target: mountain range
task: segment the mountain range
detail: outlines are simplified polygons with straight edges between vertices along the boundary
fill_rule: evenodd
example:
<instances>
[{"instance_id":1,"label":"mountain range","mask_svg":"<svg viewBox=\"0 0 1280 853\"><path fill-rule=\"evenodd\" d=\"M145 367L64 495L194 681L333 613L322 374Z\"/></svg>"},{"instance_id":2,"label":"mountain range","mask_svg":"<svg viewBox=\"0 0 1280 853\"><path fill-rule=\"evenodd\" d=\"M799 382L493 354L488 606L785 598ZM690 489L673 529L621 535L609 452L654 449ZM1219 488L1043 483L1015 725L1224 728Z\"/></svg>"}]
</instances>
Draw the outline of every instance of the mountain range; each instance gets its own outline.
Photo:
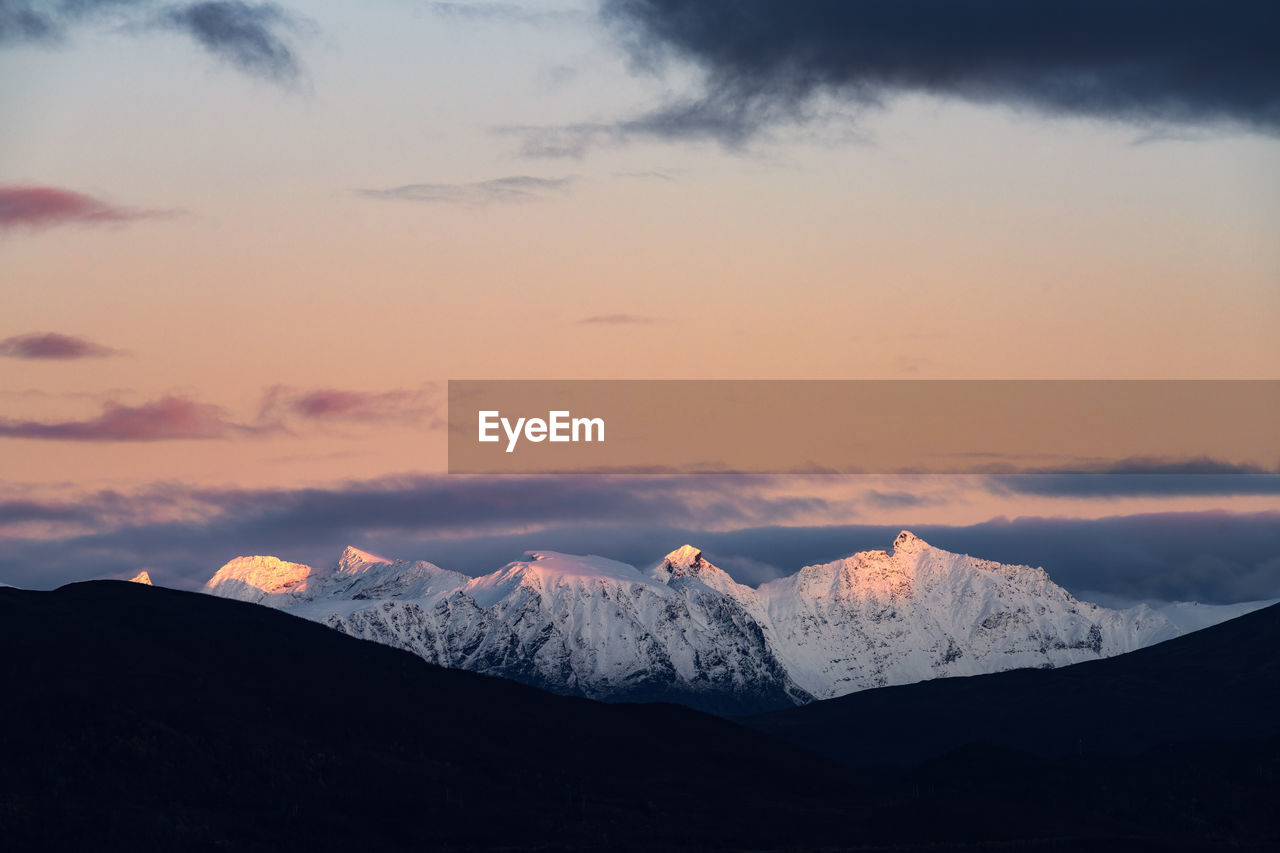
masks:
<instances>
[{"instance_id":1,"label":"mountain range","mask_svg":"<svg viewBox=\"0 0 1280 853\"><path fill-rule=\"evenodd\" d=\"M693 546L680 547L645 570L601 557L534 551L492 573L474 578L425 562L390 560L349 547L333 567L317 568L268 556L238 557L220 568L203 589L212 595L271 606L359 637L410 651L431 663L508 678L559 693L613 701L674 701L718 713L743 714L789 707L871 688L1026 668L1051 668L1126 653L1238 615L1262 604L1108 608L1077 600L1039 568L1008 565L944 551L903 530L888 550L865 551L754 587L738 583Z\"/></svg>"}]
</instances>

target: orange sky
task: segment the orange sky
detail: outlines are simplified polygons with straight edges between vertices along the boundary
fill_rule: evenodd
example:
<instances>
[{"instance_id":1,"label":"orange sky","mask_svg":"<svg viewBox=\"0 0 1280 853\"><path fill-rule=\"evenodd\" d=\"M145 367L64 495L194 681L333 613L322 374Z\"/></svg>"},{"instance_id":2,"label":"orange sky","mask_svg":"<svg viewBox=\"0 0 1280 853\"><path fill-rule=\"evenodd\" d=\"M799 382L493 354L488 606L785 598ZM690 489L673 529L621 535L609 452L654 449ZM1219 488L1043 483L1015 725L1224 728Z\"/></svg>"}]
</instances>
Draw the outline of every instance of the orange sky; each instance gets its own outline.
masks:
<instances>
[{"instance_id":1,"label":"orange sky","mask_svg":"<svg viewBox=\"0 0 1280 853\"><path fill-rule=\"evenodd\" d=\"M1145 129L908 96L860 113L845 126L784 130L736 152L713 145L641 141L562 160L525 157L504 126L592 120L642 105L688 80L637 73L598 26L577 19L553 26L472 22L390 7L359 13L325 2L308 11L319 34L297 42L304 77L285 87L249 78L163 36L85 29L60 48L22 47L0 52L0 107L22 131L0 139L0 183L64 187L148 216L126 221L0 230L0 338L53 331L126 351L126 355L60 362L0 357L0 416L11 421L91 420L107 401L135 407L172 395L218 408L228 423L252 424L271 386L430 396L449 378L1275 378L1280 368L1280 145L1271 137L1229 131L1146 139ZM443 431L398 420L295 421L291 435L139 443L0 439L6 487L139 487L155 481L290 486L444 468ZM564 181L523 201L480 201L468 186L515 175ZM449 201L420 202L373 198L355 191L410 185L453 188Z\"/></svg>"}]
</instances>

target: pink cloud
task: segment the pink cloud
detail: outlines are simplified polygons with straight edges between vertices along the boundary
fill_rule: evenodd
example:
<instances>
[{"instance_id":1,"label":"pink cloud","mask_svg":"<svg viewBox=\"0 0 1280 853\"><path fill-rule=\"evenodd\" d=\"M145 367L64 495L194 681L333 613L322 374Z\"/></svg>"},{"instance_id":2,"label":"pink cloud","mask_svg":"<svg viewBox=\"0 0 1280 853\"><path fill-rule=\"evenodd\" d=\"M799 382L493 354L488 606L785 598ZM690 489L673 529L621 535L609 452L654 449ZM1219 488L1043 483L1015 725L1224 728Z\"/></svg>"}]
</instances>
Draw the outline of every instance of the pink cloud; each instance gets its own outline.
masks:
<instances>
[{"instance_id":1,"label":"pink cloud","mask_svg":"<svg viewBox=\"0 0 1280 853\"><path fill-rule=\"evenodd\" d=\"M120 354L119 350L101 345L87 339L55 333L36 333L27 335L15 336L0 340L0 357L7 357L23 359L40 359L63 360L102 357Z\"/></svg>"},{"instance_id":2,"label":"pink cloud","mask_svg":"<svg viewBox=\"0 0 1280 853\"><path fill-rule=\"evenodd\" d=\"M42 228L71 223L117 223L164 215L162 211L143 210L120 207L89 195L59 188L35 185L0 185L0 229L25 228Z\"/></svg>"},{"instance_id":3,"label":"pink cloud","mask_svg":"<svg viewBox=\"0 0 1280 853\"><path fill-rule=\"evenodd\" d=\"M276 425L257 426L238 424L227 419L219 407L176 396L166 396L161 399L135 406L107 402L97 417L78 421L44 422L0 419L0 437L91 442L136 442L193 439L222 439L281 431Z\"/></svg>"},{"instance_id":4,"label":"pink cloud","mask_svg":"<svg viewBox=\"0 0 1280 853\"><path fill-rule=\"evenodd\" d=\"M283 415L318 422L397 422L427 426L433 428L443 425L436 406L429 403L427 390L395 390L384 392L373 392L326 388L301 391L278 386L268 391L264 400L260 420L271 421Z\"/></svg>"}]
</instances>

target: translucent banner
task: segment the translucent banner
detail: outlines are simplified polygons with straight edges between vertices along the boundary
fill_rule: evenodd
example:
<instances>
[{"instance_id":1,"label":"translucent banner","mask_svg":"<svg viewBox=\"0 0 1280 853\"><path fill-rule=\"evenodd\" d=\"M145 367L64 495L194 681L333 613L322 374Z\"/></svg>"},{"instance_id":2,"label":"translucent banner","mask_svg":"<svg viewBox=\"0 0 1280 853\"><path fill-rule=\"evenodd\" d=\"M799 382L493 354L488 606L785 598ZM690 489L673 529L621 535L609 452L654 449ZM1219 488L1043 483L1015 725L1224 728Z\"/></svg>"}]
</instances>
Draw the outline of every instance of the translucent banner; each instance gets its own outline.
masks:
<instances>
[{"instance_id":1,"label":"translucent banner","mask_svg":"<svg viewBox=\"0 0 1280 853\"><path fill-rule=\"evenodd\" d=\"M1280 460L1280 381L769 381L601 380L579 381L482 380L449 382L449 470L453 473L1010 473L1044 471L1274 470Z\"/></svg>"}]
</instances>

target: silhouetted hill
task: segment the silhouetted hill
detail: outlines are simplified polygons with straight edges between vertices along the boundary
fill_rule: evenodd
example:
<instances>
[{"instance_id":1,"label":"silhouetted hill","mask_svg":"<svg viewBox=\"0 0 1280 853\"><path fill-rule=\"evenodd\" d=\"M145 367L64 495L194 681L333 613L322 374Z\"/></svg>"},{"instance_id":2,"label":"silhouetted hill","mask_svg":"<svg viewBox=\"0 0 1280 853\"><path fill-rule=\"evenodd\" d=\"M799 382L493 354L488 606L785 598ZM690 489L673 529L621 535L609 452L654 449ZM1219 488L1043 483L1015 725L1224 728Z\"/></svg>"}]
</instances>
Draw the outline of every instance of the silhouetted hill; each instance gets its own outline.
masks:
<instances>
[{"instance_id":1,"label":"silhouetted hill","mask_svg":"<svg viewBox=\"0 0 1280 853\"><path fill-rule=\"evenodd\" d=\"M721 719L669 705L617 706L555 696L503 680L430 666L412 654L367 642L268 608L136 584L103 581L71 585L50 593L0 589L0 642L4 700L0 704L0 820L7 850L31 849L42 844L79 849L381 849L492 846L706 847L783 844L797 824L809 840L833 841L851 834L835 807L855 794L846 774L817 758Z\"/></svg>"},{"instance_id":2,"label":"silhouetted hill","mask_svg":"<svg viewBox=\"0 0 1280 853\"><path fill-rule=\"evenodd\" d=\"M963 678L949 678L864 692L744 719L745 724L853 766L912 766L970 745L992 746L1050 758L1084 753L1130 755L1165 744L1262 738L1280 734L1280 605L1275 605L1194 633L1124 655L1051 670L1025 670Z\"/></svg>"},{"instance_id":3,"label":"silhouetted hill","mask_svg":"<svg viewBox=\"0 0 1280 853\"><path fill-rule=\"evenodd\" d=\"M1275 839L1276 739L1214 746L1187 742L1139 759L1088 756L1051 762L1026 754L976 746L907 772L858 772L722 719L670 705L610 705L552 695L511 682L432 666L412 654L350 637L270 608L121 582L91 582L44 593L0 588L0 835L5 850L721 850L966 849L1102 850L1264 848ZM1206 676L1223 664L1204 657Z\"/></svg>"}]
</instances>

